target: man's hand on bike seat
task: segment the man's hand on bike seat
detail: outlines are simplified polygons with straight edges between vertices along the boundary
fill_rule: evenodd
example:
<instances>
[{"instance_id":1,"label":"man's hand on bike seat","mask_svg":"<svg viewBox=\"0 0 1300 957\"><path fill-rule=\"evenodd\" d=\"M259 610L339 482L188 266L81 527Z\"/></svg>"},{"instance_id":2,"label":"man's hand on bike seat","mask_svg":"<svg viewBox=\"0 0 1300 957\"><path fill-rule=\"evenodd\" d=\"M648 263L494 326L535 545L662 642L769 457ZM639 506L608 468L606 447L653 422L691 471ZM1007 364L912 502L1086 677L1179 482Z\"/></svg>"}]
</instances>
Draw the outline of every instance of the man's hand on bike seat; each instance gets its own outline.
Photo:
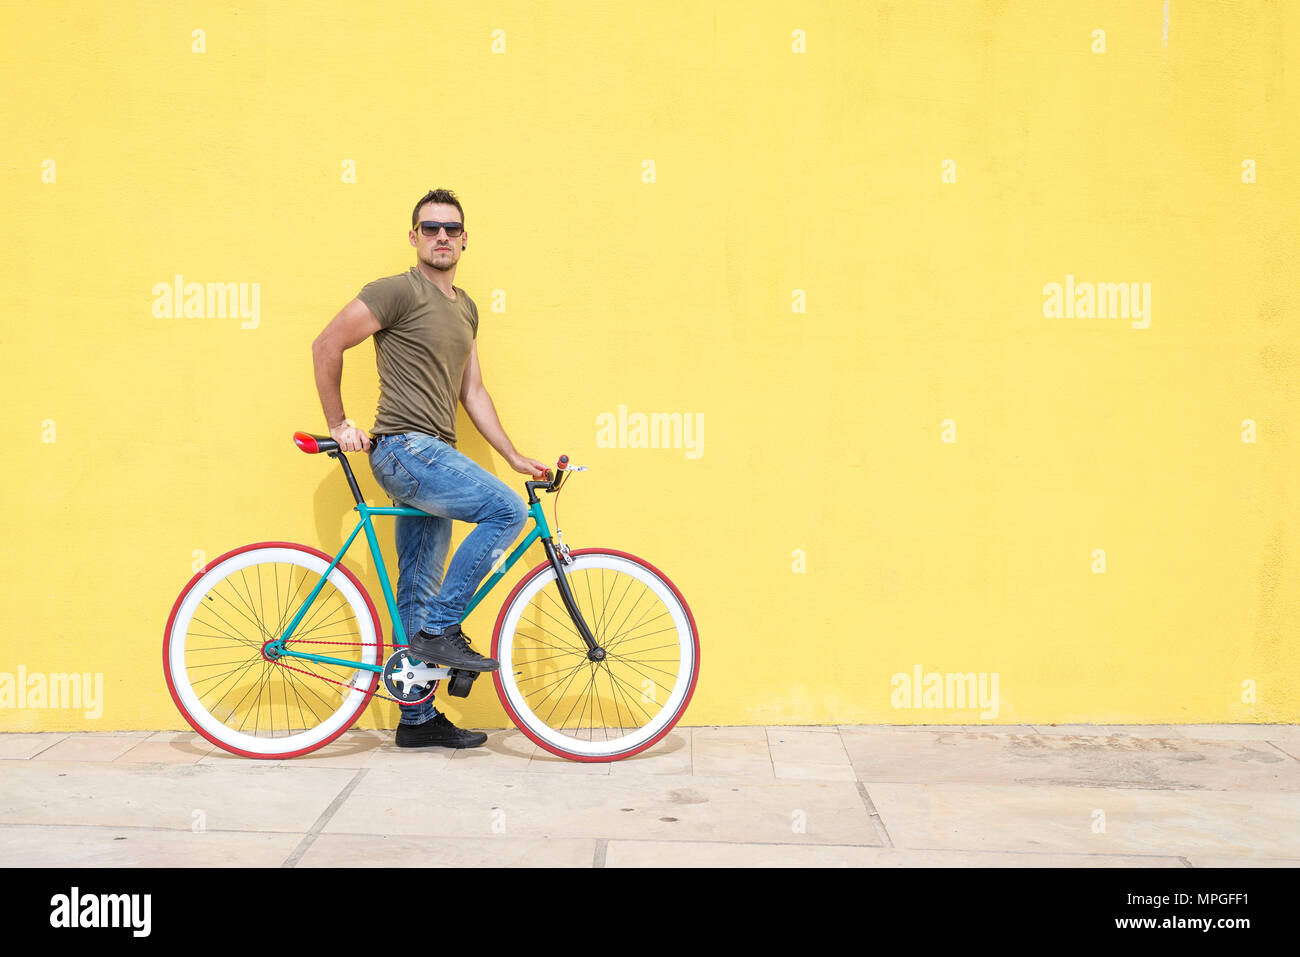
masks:
<instances>
[{"instance_id":1,"label":"man's hand on bike seat","mask_svg":"<svg viewBox=\"0 0 1300 957\"><path fill-rule=\"evenodd\" d=\"M343 423L336 427L330 429L330 435L339 445L341 451L369 451L371 442L368 434L349 419L345 419Z\"/></svg>"}]
</instances>

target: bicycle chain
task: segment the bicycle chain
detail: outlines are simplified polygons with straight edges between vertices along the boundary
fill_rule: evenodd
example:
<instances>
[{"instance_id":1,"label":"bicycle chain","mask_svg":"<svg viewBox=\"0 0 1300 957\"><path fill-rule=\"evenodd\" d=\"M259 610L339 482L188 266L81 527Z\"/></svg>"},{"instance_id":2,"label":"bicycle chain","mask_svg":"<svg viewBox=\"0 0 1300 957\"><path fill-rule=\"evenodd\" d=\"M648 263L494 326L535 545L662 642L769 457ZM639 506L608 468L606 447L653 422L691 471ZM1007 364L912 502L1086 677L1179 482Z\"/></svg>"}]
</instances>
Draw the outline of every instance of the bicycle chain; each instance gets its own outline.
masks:
<instances>
[{"instance_id":1,"label":"bicycle chain","mask_svg":"<svg viewBox=\"0 0 1300 957\"><path fill-rule=\"evenodd\" d=\"M291 639L289 643L300 644L320 644L342 646L377 646L381 648L387 645L383 642L335 642L305 639L298 641ZM338 681L285 664L281 661L276 661L280 666L296 672L330 682L345 688L354 688L361 691L355 685ZM408 705L409 703L401 701L381 692L376 689L368 694L402 705ZM376 686L383 686L382 674ZM396 649L404 646L392 646Z\"/></svg>"}]
</instances>

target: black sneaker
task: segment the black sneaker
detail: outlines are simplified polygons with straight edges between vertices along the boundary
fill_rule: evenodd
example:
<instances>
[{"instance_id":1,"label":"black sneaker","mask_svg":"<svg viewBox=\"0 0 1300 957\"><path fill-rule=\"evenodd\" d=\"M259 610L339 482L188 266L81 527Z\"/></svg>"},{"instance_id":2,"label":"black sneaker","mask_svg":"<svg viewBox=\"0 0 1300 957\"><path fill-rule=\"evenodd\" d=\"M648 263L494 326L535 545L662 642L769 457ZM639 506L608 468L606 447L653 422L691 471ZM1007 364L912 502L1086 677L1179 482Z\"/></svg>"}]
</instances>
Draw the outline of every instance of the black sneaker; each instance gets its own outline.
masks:
<instances>
[{"instance_id":1,"label":"black sneaker","mask_svg":"<svg viewBox=\"0 0 1300 957\"><path fill-rule=\"evenodd\" d=\"M499 661L481 655L472 649L465 635L461 632L459 624L454 624L436 635L423 630L409 640L409 647L414 655L426 663L479 672L497 671L499 667Z\"/></svg>"},{"instance_id":2,"label":"black sneaker","mask_svg":"<svg viewBox=\"0 0 1300 957\"><path fill-rule=\"evenodd\" d=\"M399 724L396 733L396 746L404 748L412 748L436 746L454 748L468 748L482 746L488 738L485 733L460 729L453 725L443 713L439 712L434 718L418 725Z\"/></svg>"}]
</instances>

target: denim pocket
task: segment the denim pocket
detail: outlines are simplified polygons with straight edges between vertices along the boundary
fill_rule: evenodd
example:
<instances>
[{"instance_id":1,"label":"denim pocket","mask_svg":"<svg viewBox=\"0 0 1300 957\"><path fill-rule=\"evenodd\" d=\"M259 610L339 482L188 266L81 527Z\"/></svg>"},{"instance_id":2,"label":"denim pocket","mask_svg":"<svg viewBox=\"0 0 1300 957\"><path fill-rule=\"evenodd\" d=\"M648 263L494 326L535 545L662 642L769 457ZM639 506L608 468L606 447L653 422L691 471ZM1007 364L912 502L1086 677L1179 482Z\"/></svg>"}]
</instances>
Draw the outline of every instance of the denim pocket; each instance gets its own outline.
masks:
<instances>
[{"instance_id":1,"label":"denim pocket","mask_svg":"<svg viewBox=\"0 0 1300 957\"><path fill-rule=\"evenodd\" d=\"M381 455L379 462L371 461L372 472L381 488L395 501L405 501L414 496L420 484L399 460L395 449L385 449L386 455Z\"/></svg>"}]
</instances>

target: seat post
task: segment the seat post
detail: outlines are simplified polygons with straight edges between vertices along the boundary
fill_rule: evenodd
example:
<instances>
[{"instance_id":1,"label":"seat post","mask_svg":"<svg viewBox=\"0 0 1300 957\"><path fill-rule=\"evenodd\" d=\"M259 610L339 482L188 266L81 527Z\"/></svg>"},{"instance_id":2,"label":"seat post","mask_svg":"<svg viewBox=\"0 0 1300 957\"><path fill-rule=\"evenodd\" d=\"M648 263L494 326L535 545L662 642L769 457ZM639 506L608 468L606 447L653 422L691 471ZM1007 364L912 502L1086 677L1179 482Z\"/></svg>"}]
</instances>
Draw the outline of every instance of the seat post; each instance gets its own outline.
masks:
<instances>
[{"instance_id":1,"label":"seat post","mask_svg":"<svg viewBox=\"0 0 1300 957\"><path fill-rule=\"evenodd\" d=\"M338 459L341 463L350 488L358 505L362 504L364 500L358 486L345 454L340 451L328 452L331 457Z\"/></svg>"}]
</instances>

